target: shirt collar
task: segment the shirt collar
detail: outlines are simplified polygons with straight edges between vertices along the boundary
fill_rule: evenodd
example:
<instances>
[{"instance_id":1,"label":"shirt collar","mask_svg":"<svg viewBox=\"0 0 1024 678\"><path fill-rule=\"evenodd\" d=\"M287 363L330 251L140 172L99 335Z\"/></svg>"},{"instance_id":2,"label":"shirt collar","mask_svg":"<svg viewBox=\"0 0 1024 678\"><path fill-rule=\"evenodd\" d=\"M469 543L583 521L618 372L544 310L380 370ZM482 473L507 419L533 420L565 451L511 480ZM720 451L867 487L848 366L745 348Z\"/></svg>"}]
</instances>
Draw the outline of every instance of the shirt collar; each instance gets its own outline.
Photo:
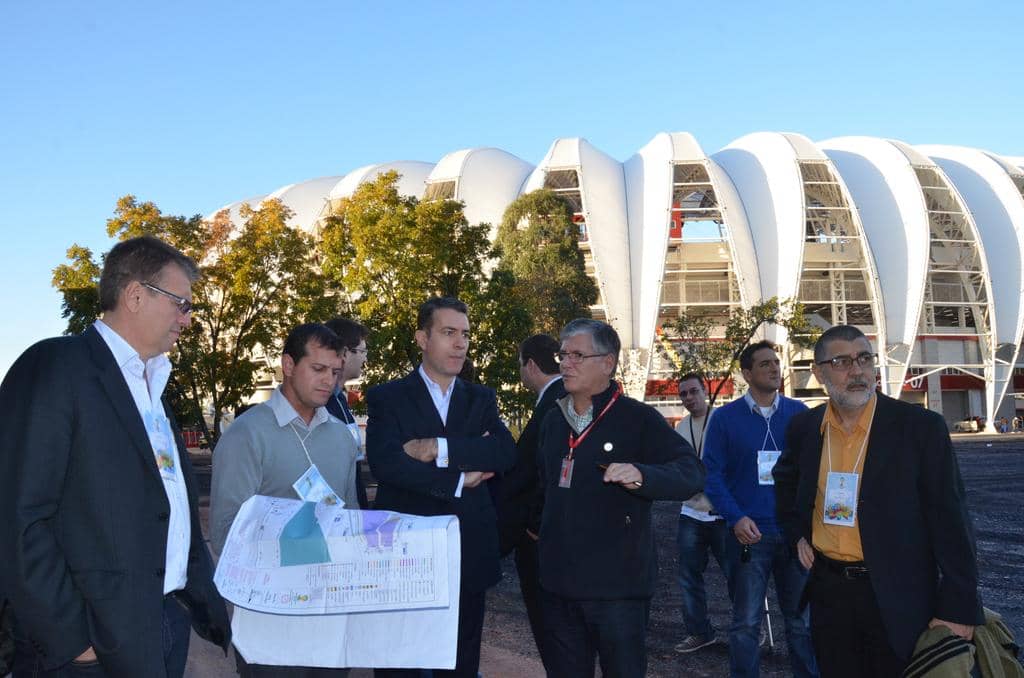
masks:
<instances>
[{"instance_id":1,"label":"shirt collar","mask_svg":"<svg viewBox=\"0 0 1024 678\"><path fill-rule=\"evenodd\" d=\"M266 404L273 411L278 426L283 427L297 421L301 425L311 430L324 423L334 418L327 411L325 407L317 407L308 426L281 391L281 386L278 386L272 393Z\"/></svg>"},{"instance_id":2,"label":"shirt collar","mask_svg":"<svg viewBox=\"0 0 1024 678\"><path fill-rule=\"evenodd\" d=\"M446 390L442 390L440 385L435 382L428 376L421 363L417 369L418 373L426 385L429 391L432 391L446 400L451 396L456 383L457 377L452 379Z\"/></svg>"},{"instance_id":3,"label":"shirt collar","mask_svg":"<svg viewBox=\"0 0 1024 678\"><path fill-rule=\"evenodd\" d=\"M542 388L539 392L537 397L536 404L539 404L548 388L558 380L562 379L562 375L556 375L553 379L549 380Z\"/></svg>"},{"instance_id":4,"label":"shirt collar","mask_svg":"<svg viewBox=\"0 0 1024 678\"><path fill-rule=\"evenodd\" d=\"M872 393L871 397L859 416L853 429L861 432L863 434L867 433L870 427L877 401L876 393ZM837 429L843 430L843 423L839 416L831 399L829 399L820 429L823 434L826 429L826 426L830 425Z\"/></svg>"},{"instance_id":5,"label":"shirt collar","mask_svg":"<svg viewBox=\"0 0 1024 678\"><path fill-rule=\"evenodd\" d=\"M770 407L768 415L763 415L761 408L754 399L748 390L743 397L749 409L754 413L763 416L771 416L778 410L779 404L779 393L776 391L772 404L768 407Z\"/></svg>"},{"instance_id":6,"label":"shirt collar","mask_svg":"<svg viewBox=\"0 0 1024 678\"><path fill-rule=\"evenodd\" d=\"M159 384L158 392L162 392L163 388L169 378L171 367L171 363L165 354L160 354L146 361L142 360L138 352L122 337L112 328L98 318L94 323L95 328L110 349L120 370L128 372L138 379L144 379L148 376L149 383L154 385Z\"/></svg>"}]
</instances>

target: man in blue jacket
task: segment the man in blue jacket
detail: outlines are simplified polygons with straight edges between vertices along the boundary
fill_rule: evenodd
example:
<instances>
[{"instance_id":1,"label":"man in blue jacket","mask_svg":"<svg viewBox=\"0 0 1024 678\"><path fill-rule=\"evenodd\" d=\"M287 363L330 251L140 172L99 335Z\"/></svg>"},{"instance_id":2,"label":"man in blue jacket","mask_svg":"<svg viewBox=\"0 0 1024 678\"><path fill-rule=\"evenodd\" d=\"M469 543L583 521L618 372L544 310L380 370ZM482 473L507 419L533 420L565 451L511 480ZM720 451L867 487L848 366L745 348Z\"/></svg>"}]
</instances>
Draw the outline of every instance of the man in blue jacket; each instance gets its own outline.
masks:
<instances>
[{"instance_id":1,"label":"man in blue jacket","mask_svg":"<svg viewBox=\"0 0 1024 678\"><path fill-rule=\"evenodd\" d=\"M773 575L785 624L788 648L793 674L799 678L818 675L805 612L801 613L799 604L807 573L783 538L776 520L773 467L780 455L788 422L794 415L807 409L803 404L780 395L781 377L780 363L774 343L762 341L749 345L740 355L740 368L750 390L743 396L718 409L710 422L704 444L704 462L707 468L706 494L732 530L733 538L727 540L726 553L733 572L733 618L729 638L730 672L733 677L755 677L759 675L759 632L764 615L763 602L767 590L769 573Z\"/></svg>"},{"instance_id":2,"label":"man in blue jacket","mask_svg":"<svg viewBox=\"0 0 1024 678\"><path fill-rule=\"evenodd\" d=\"M539 548L543 616L548 635L547 675L560 678L593 677L596 654L605 678L644 676L646 671L645 630L657 571L651 513L653 499L683 500L701 490L704 472L690 445L674 432L657 410L623 395L621 386L613 380L621 344L613 328L598 320L576 319L563 328L558 356L566 394L546 416L541 428L538 463L544 495Z\"/></svg>"}]
</instances>

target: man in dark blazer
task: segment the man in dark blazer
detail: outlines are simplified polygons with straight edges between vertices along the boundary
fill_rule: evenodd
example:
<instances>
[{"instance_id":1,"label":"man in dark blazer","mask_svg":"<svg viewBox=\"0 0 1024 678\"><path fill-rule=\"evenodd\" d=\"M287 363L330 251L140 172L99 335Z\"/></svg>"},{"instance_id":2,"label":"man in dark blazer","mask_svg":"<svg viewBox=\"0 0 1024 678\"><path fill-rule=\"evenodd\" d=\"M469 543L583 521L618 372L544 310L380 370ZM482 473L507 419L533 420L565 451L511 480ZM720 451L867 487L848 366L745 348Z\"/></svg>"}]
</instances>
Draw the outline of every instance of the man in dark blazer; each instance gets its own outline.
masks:
<instances>
[{"instance_id":1,"label":"man in dark blazer","mask_svg":"<svg viewBox=\"0 0 1024 678\"><path fill-rule=\"evenodd\" d=\"M365 326L349 318L338 316L323 323L337 334L342 344L343 371L333 395L328 401L326 407L327 411L344 423L353 437L360 452L360 456L357 460L355 479L356 492L359 508L364 510L370 508L364 480L361 473L362 463L365 459L365 449L360 428L348 403L348 394L345 388L346 383L360 378L367 358L367 347L366 340L369 332Z\"/></svg>"},{"instance_id":2,"label":"man in dark blazer","mask_svg":"<svg viewBox=\"0 0 1024 678\"><path fill-rule=\"evenodd\" d=\"M190 322L192 282L199 276L195 263L162 241L149 236L122 241L107 254L100 282L101 319L81 335L49 339L32 346L13 364L0 389L0 589L11 601L18 650L14 676L54 676L181 677L187 659L190 623L201 636L226 648L231 640L225 605L212 583L212 563L200 530L194 481L187 452L170 407L160 398L171 369L165 354Z\"/></svg>"},{"instance_id":3,"label":"man in dark blazer","mask_svg":"<svg viewBox=\"0 0 1024 678\"><path fill-rule=\"evenodd\" d=\"M422 304L418 312L416 338L424 359L418 368L406 377L375 387L368 392L367 456L378 486L374 508L418 515L454 515L459 518L461 543L461 575L457 661L454 671L434 671L435 676L447 675L474 678L478 671L486 589L500 579L498 540L495 509L485 481L514 464L515 446L511 435L500 419L494 390L457 379L465 361L469 342L467 306L454 298L434 298ZM377 676L418 676L417 670L377 670Z\"/></svg>"},{"instance_id":4,"label":"man in dark blazer","mask_svg":"<svg viewBox=\"0 0 1024 678\"><path fill-rule=\"evenodd\" d=\"M519 350L521 382L538 396L530 418L517 441L517 456L515 466L500 478L498 501L498 520L500 549L503 556L513 551L521 590L533 636L542 660L547 666L540 595L538 551L537 544L542 504L539 500L540 482L537 461L538 442L541 423L548 412L557 406L557 400L566 395L555 356L561 345L550 335L540 334L524 339Z\"/></svg>"},{"instance_id":5,"label":"man in dark blazer","mask_svg":"<svg viewBox=\"0 0 1024 678\"><path fill-rule=\"evenodd\" d=\"M829 403L793 417L787 433L785 449L774 469L777 510L783 529L805 567L812 568L804 596L810 605L811 633L822 676L900 676L922 631L941 624L968 640L983 620L971 523L966 507L964 488L945 422L939 414L875 393L875 356L865 335L853 326L835 326L824 333L816 344L813 371L830 395Z\"/></svg>"}]
</instances>

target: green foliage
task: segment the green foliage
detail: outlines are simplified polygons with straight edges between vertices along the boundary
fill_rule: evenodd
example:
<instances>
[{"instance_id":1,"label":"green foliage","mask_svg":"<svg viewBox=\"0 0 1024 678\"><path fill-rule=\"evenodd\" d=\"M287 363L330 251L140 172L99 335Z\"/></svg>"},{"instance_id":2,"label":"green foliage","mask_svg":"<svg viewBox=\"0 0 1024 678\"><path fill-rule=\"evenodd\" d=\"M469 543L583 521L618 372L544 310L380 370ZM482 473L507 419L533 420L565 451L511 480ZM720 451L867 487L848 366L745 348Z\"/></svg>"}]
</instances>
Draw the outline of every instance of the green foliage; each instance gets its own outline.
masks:
<instances>
[{"instance_id":1,"label":"green foliage","mask_svg":"<svg viewBox=\"0 0 1024 678\"><path fill-rule=\"evenodd\" d=\"M203 403L212 402L214 417L213 433L206 436L215 443L219 437L222 414L240 405L255 389L257 373L264 367L274 367L279 344L292 326L310 319L322 320L330 316L334 308L315 264L312 237L286 225L291 212L277 200L266 201L259 209L241 208L243 223L236 229L224 211L207 222L197 215L190 218L163 214L152 202L140 203L131 195L119 199L113 217L107 223L107 235L121 240L145 234L155 235L178 248L198 262L203 276L192 287L194 308L191 327L181 336L173 354L176 382L168 392L182 421L206 425L200 414ZM55 267L53 284L64 296L64 317L69 318L68 332L82 332L99 314L97 286L100 268L93 261L89 251L76 245L67 251L71 263ZM259 361L261 354L274 359Z\"/></svg>"},{"instance_id":2,"label":"green foliage","mask_svg":"<svg viewBox=\"0 0 1024 678\"><path fill-rule=\"evenodd\" d=\"M802 304L791 299L780 300L774 297L748 308L732 310L725 323L724 338L718 330L722 324L722 316L683 311L672 327L679 342L673 342L677 367L676 379L690 372L702 375L709 393L709 403L712 407L725 383L739 368L739 356L763 324L775 324L787 329L790 342L800 347L812 347L821 331L809 323Z\"/></svg>"},{"instance_id":3,"label":"green foliage","mask_svg":"<svg viewBox=\"0 0 1024 678\"><path fill-rule=\"evenodd\" d=\"M500 267L511 272L516 280L512 292L528 310L533 322L532 333L545 332L555 335L572 319L591 316L589 308L597 300L598 292L593 280L586 274L583 255L578 246L578 229L572 220L572 212L566 203L550 190L538 190L522 196L510 204L504 214L495 243L501 255Z\"/></svg>"},{"instance_id":4,"label":"green foliage","mask_svg":"<svg viewBox=\"0 0 1024 678\"><path fill-rule=\"evenodd\" d=\"M488 238L489 224L468 224L460 202L448 200L422 201L397 193L398 173L389 172L359 186L351 196L340 201L323 223L320 246L322 270L339 288L352 292L348 302L369 329L372 355L364 376L370 385L405 375L419 363L420 355L414 340L417 307L431 295L456 296L469 305L473 339L469 353L479 380L497 389L504 410L519 409L517 345L529 332L528 312L511 292L515 284L509 272L485 273L485 265L493 254Z\"/></svg>"}]
</instances>

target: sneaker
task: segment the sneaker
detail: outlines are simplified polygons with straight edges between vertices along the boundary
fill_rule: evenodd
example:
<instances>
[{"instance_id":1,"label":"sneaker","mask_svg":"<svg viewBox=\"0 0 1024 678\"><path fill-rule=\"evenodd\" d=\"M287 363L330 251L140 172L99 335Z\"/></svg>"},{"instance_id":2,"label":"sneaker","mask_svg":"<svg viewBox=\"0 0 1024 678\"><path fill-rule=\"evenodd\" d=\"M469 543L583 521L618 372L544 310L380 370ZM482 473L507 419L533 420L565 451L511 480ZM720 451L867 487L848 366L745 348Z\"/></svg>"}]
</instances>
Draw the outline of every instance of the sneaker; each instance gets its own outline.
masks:
<instances>
[{"instance_id":1,"label":"sneaker","mask_svg":"<svg viewBox=\"0 0 1024 678\"><path fill-rule=\"evenodd\" d=\"M715 643L717 639L715 635L712 634L708 636L698 636L692 635L687 637L681 642L673 646L676 652L685 654L690 653Z\"/></svg>"}]
</instances>

